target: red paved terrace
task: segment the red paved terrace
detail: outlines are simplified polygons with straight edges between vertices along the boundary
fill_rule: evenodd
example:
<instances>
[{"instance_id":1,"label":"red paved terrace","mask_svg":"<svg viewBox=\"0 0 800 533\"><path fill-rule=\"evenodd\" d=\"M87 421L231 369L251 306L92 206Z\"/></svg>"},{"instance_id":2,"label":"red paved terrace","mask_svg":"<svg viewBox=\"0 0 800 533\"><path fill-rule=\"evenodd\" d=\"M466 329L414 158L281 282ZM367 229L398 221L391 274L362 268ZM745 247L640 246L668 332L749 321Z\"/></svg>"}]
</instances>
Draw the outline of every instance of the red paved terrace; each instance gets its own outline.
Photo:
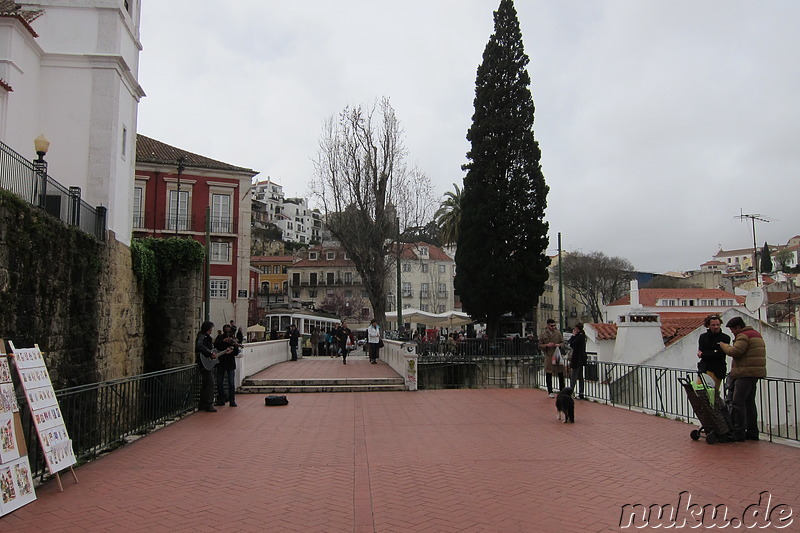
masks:
<instances>
[{"instance_id":1,"label":"red paved terrace","mask_svg":"<svg viewBox=\"0 0 800 533\"><path fill-rule=\"evenodd\" d=\"M623 504L678 504L683 491L695 505L727 505L729 518L738 516L768 490L770 510L782 503L792 509L792 524L783 531L800 531L800 449L764 441L710 445L690 440L690 424L590 402L577 402L575 424L557 423L553 400L540 390L494 390L290 394L288 407L264 407L264 395L239 395L237 408L223 407L216 413L195 413L77 469L78 485L67 472L62 494L52 480L37 489L38 500L0 519L0 532L120 531L399 532L532 532L619 531Z\"/></svg>"}]
</instances>

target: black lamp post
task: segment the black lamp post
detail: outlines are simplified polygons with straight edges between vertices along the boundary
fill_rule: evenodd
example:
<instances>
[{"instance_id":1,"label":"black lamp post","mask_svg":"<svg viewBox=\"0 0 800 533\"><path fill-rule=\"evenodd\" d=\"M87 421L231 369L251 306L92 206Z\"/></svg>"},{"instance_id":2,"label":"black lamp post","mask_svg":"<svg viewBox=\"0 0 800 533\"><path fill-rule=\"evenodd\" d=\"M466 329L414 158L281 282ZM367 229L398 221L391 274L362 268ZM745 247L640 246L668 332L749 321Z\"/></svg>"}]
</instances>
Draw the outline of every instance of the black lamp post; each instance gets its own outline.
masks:
<instances>
[{"instance_id":1,"label":"black lamp post","mask_svg":"<svg viewBox=\"0 0 800 533\"><path fill-rule=\"evenodd\" d=\"M34 171L36 175L34 186L34 197L39 207L45 208L47 183L47 162L43 159L49 149L50 143L43 134L37 137L34 141L35 151L38 157L33 161Z\"/></svg>"},{"instance_id":2,"label":"black lamp post","mask_svg":"<svg viewBox=\"0 0 800 533\"><path fill-rule=\"evenodd\" d=\"M181 176L185 168L184 162L185 160L183 156L180 156L177 160L177 181L176 204L176 217L175 230L176 236L180 225L180 203L181 181ZM187 217L188 215L188 204L187 206Z\"/></svg>"}]
</instances>

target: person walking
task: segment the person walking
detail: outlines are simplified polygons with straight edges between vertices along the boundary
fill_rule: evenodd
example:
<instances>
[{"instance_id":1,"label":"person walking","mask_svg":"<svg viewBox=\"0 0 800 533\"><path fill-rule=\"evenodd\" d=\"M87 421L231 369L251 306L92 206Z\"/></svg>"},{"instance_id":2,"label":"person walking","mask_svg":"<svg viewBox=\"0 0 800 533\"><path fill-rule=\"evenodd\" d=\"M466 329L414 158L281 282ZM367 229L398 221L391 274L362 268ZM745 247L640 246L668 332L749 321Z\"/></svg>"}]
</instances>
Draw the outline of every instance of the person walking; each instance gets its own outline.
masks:
<instances>
[{"instance_id":1,"label":"person walking","mask_svg":"<svg viewBox=\"0 0 800 533\"><path fill-rule=\"evenodd\" d=\"M584 391L584 368L587 362L586 344L587 340L582 323L578 322L574 325L573 334L568 343L572 351L570 362L571 376L571 387L580 400L585 400Z\"/></svg>"},{"instance_id":2,"label":"person walking","mask_svg":"<svg viewBox=\"0 0 800 533\"><path fill-rule=\"evenodd\" d=\"M298 351L300 332L295 324L291 324L289 328L288 337L289 335L289 344L291 352L291 361L298 361Z\"/></svg>"},{"instance_id":3,"label":"person walking","mask_svg":"<svg viewBox=\"0 0 800 533\"><path fill-rule=\"evenodd\" d=\"M734 336L733 344L720 343L721 349L732 359L730 373L732 388L731 420L733 428L733 438L738 441L751 440L759 440L758 417L757 408L755 399L758 380L766 377L766 345L760 333L751 327L746 325L741 317L732 317L725 326L730 329Z\"/></svg>"},{"instance_id":4,"label":"person walking","mask_svg":"<svg viewBox=\"0 0 800 533\"><path fill-rule=\"evenodd\" d=\"M377 360L379 357L379 351L382 344L381 331L379 326L377 320L373 318L370 323L370 325L367 329L367 339L369 347L369 359L371 364L377 364Z\"/></svg>"},{"instance_id":5,"label":"person walking","mask_svg":"<svg viewBox=\"0 0 800 533\"><path fill-rule=\"evenodd\" d=\"M557 374L559 381L559 390L565 389L565 381L563 359L555 357L556 349L560 351L564 348L562 335L556 328L556 324L554 319L548 319L546 329L540 334L538 342L538 348L544 355L544 360L546 376L546 384L549 396L554 397L552 382L553 380L553 374Z\"/></svg>"},{"instance_id":6,"label":"person walking","mask_svg":"<svg viewBox=\"0 0 800 533\"><path fill-rule=\"evenodd\" d=\"M201 379L201 388L199 400L199 410L210 412L218 411L213 407L214 393L214 383L211 369L206 369L201 361L201 357L206 357L215 360L217 356L213 349L213 341L211 335L214 328L213 322L207 321L202 323L200 330L196 338L195 347L196 358Z\"/></svg>"},{"instance_id":7,"label":"person walking","mask_svg":"<svg viewBox=\"0 0 800 533\"><path fill-rule=\"evenodd\" d=\"M341 324L337 331L337 345L343 359L343 364L347 365L348 347L348 340L352 341L352 331L348 328L346 323L343 320Z\"/></svg>"}]
</instances>

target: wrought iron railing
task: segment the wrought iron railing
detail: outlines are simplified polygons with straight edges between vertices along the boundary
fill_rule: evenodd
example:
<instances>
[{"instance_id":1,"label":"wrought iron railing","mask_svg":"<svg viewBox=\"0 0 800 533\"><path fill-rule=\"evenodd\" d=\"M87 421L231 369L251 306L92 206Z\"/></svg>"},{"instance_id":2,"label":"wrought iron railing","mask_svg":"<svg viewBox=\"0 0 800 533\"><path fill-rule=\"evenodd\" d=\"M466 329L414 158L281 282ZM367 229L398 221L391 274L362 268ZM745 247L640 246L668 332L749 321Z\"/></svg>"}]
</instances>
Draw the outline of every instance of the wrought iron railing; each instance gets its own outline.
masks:
<instances>
[{"instance_id":1,"label":"wrought iron railing","mask_svg":"<svg viewBox=\"0 0 800 533\"><path fill-rule=\"evenodd\" d=\"M542 388L545 381L543 356L526 354L524 348L512 353L515 348L526 344L511 342L507 349L484 349L482 353L472 353L466 349L450 351L420 344L418 350L418 389L469 388ZM692 370L642 365L635 365L592 360L585 369L584 394L588 399L630 409L691 422L697 419L678 378L694 374ZM800 441L798 402L800 394L800 380L781 378L766 378L759 381L757 398L760 430L771 439L779 438Z\"/></svg>"},{"instance_id":2,"label":"wrought iron railing","mask_svg":"<svg viewBox=\"0 0 800 533\"><path fill-rule=\"evenodd\" d=\"M101 241L105 240L106 220L106 208L101 207L94 208L81 199L81 189L77 187L65 187L48 175L44 162L35 165L0 141L0 188L10 191L29 203L40 207L53 216L58 218L70 225L77 227Z\"/></svg>"},{"instance_id":3,"label":"wrought iron railing","mask_svg":"<svg viewBox=\"0 0 800 533\"><path fill-rule=\"evenodd\" d=\"M197 409L199 382L196 364L187 366L120 379L59 390L56 393L69 435L72 440L74 452L79 461L89 460L124 443L126 439L138 434L144 434L161 424ZM47 472L37 434L33 426L25 396L18 397L29 458L33 475L43 478Z\"/></svg>"}]
</instances>

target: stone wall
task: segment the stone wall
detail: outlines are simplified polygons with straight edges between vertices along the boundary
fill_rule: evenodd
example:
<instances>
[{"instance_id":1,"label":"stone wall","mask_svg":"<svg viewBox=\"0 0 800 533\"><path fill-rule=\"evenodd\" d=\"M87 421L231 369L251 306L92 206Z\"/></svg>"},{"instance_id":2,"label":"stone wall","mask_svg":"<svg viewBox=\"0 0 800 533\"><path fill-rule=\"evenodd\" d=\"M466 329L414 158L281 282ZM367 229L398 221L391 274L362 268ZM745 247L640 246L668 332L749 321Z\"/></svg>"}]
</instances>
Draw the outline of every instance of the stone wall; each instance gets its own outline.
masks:
<instances>
[{"instance_id":1,"label":"stone wall","mask_svg":"<svg viewBox=\"0 0 800 533\"><path fill-rule=\"evenodd\" d=\"M199 271L185 272L162 288L162 309L169 318L161 322L161 335L170 341L154 343L146 326L144 295L133 273L130 248L117 241L111 231L104 243L54 218L10 193L0 190L0 336L20 347L30 347L37 343L45 356L51 378L56 389L136 375L146 371L183 365L193 362L193 341L200 324L202 293L202 277Z\"/></svg>"}]
</instances>

